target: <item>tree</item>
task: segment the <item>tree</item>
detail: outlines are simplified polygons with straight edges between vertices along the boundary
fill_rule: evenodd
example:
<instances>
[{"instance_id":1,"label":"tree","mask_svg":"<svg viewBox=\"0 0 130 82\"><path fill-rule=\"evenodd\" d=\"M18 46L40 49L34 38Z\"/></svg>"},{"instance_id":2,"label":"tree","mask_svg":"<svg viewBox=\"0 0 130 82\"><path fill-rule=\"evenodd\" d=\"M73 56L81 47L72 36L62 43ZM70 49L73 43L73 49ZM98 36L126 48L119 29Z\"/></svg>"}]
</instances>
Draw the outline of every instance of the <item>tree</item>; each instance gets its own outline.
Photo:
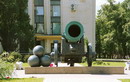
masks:
<instances>
[{"instance_id":1,"label":"tree","mask_svg":"<svg viewBox=\"0 0 130 82\"><path fill-rule=\"evenodd\" d=\"M27 4L28 0L1 0L0 3L0 35L2 39L3 50L4 49L6 51L14 51L19 50L20 47L20 51L28 51L28 50L32 45L33 47L33 29L31 25L29 23L29 17L27 13L24 11L27 10Z\"/></svg>"},{"instance_id":2,"label":"tree","mask_svg":"<svg viewBox=\"0 0 130 82\"><path fill-rule=\"evenodd\" d=\"M34 42L33 35L34 37L33 32L33 27L28 23L30 22L28 14L25 12L27 9L27 4L28 0L17 0L17 5L19 6L17 6L19 10L18 11L18 26L20 31L19 32L18 38L19 40L20 47L20 51L25 52L27 51L29 47L33 47L34 46L33 43Z\"/></svg>"},{"instance_id":3,"label":"tree","mask_svg":"<svg viewBox=\"0 0 130 82\"><path fill-rule=\"evenodd\" d=\"M108 0L108 3L110 4L105 4L103 5L101 10L99 10L96 22L97 29L97 53L99 54L99 58L101 54L103 57L112 58L113 58L116 53L116 57L117 56L121 58L125 58L126 55L128 55L128 51L129 47L128 48L129 42L129 34L130 34L129 30L129 26L130 22L129 17L130 15L128 11L127 4L129 1L130 0L126 0L122 3L120 3L116 4L114 0ZM100 49L98 49L99 46Z\"/></svg>"}]
</instances>

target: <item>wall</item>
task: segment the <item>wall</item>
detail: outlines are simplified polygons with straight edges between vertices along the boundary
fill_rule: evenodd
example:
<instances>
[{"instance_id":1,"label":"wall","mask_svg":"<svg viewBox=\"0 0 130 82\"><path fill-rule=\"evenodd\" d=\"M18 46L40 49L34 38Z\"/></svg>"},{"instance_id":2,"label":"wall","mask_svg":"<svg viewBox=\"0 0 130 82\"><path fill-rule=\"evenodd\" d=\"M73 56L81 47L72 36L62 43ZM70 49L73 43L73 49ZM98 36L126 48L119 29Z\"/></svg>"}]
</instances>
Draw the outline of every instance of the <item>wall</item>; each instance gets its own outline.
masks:
<instances>
[{"instance_id":1,"label":"wall","mask_svg":"<svg viewBox=\"0 0 130 82\"><path fill-rule=\"evenodd\" d=\"M95 5L96 1L94 0L61 0L61 33L63 34L65 28L68 23L72 21L76 21L80 22L83 25L84 29L84 33L85 31L84 35L85 35L84 37L88 39L88 41L92 43L93 49L94 52L95 50ZM44 0L44 32L47 34L51 34L51 24L50 9L50 0ZM34 21L34 5L33 1L35 0L29 0L28 5L29 5L28 9L28 13L30 16L30 20L31 18L30 24L32 24L35 28ZM51 51L50 50L49 47L50 49L50 42L52 41L46 40L45 41L45 47L47 47L47 52ZM76 6L74 7L76 11L75 12L73 11L72 13L71 8L71 4L73 4Z\"/></svg>"},{"instance_id":2,"label":"wall","mask_svg":"<svg viewBox=\"0 0 130 82\"><path fill-rule=\"evenodd\" d=\"M93 51L95 51L95 0L61 0L61 23L62 27L61 25L62 33L63 33L66 26L69 22L73 21L77 21L81 23L83 25L85 34L85 38L87 38L89 42L91 42L93 47ZM73 11L71 11L71 4L74 4L75 6L75 12Z\"/></svg>"}]
</instances>

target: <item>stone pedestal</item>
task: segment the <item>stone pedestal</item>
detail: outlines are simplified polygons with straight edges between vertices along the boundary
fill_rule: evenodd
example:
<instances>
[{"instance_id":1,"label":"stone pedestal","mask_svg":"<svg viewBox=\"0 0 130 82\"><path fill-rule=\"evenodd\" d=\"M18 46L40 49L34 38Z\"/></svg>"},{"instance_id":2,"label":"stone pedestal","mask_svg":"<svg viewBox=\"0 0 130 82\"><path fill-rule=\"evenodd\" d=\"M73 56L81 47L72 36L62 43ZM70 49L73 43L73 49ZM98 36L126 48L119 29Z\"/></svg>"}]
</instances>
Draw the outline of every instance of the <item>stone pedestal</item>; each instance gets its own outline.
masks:
<instances>
[{"instance_id":1,"label":"stone pedestal","mask_svg":"<svg viewBox=\"0 0 130 82\"><path fill-rule=\"evenodd\" d=\"M25 70L25 74L124 74L124 67L26 67Z\"/></svg>"}]
</instances>

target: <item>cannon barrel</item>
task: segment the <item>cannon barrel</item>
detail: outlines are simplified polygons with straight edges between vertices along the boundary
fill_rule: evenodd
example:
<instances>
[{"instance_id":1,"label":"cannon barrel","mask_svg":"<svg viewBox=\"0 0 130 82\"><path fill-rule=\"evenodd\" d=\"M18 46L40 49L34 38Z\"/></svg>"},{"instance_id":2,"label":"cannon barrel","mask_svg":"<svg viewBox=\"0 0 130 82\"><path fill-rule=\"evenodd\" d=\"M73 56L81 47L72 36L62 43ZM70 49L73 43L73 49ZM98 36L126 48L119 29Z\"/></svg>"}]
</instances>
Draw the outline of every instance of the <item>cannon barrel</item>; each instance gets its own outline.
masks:
<instances>
[{"instance_id":1,"label":"cannon barrel","mask_svg":"<svg viewBox=\"0 0 130 82\"><path fill-rule=\"evenodd\" d=\"M79 40L83 37L84 33L84 30L82 24L78 23L80 22L73 21L71 22L67 25L63 34L64 38L69 42L76 42L81 41Z\"/></svg>"}]
</instances>

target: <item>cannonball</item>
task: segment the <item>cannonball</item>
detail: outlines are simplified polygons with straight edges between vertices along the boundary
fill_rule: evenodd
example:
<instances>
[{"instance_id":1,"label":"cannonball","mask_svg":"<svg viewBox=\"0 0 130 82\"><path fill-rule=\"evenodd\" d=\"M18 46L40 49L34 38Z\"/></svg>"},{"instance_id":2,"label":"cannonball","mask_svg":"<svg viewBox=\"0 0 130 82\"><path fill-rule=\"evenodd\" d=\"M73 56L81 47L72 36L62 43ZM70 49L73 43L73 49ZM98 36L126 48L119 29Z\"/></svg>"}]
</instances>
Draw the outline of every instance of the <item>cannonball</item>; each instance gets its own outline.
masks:
<instances>
[{"instance_id":1,"label":"cannonball","mask_svg":"<svg viewBox=\"0 0 130 82\"><path fill-rule=\"evenodd\" d=\"M39 45L38 45L34 47L33 50L33 54L39 56L39 57L43 56L44 52L44 50L43 46Z\"/></svg>"},{"instance_id":2,"label":"cannonball","mask_svg":"<svg viewBox=\"0 0 130 82\"><path fill-rule=\"evenodd\" d=\"M55 52L51 52L50 55L52 61L54 61L54 58Z\"/></svg>"},{"instance_id":3,"label":"cannonball","mask_svg":"<svg viewBox=\"0 0 130 82\"><path fill-rule=\"evenodd\" d=\"M51 57L47 55L45 55L41 57L40 62L41 60L41 65L45 67L46 67L50 66L51 62Z\"/></svg>"},{"instance_id":4,"label":"cannonball","mask_svg":"<svg viewBox=\"0 0 130 82\"><path fill-rule=\"evenodd\" d=\"M38 56L34 55L33 55L29 57L28 60L28 64L32 67L39 67L40 65L39 66L40 62Z\"/></svg>"}]
</instances>

